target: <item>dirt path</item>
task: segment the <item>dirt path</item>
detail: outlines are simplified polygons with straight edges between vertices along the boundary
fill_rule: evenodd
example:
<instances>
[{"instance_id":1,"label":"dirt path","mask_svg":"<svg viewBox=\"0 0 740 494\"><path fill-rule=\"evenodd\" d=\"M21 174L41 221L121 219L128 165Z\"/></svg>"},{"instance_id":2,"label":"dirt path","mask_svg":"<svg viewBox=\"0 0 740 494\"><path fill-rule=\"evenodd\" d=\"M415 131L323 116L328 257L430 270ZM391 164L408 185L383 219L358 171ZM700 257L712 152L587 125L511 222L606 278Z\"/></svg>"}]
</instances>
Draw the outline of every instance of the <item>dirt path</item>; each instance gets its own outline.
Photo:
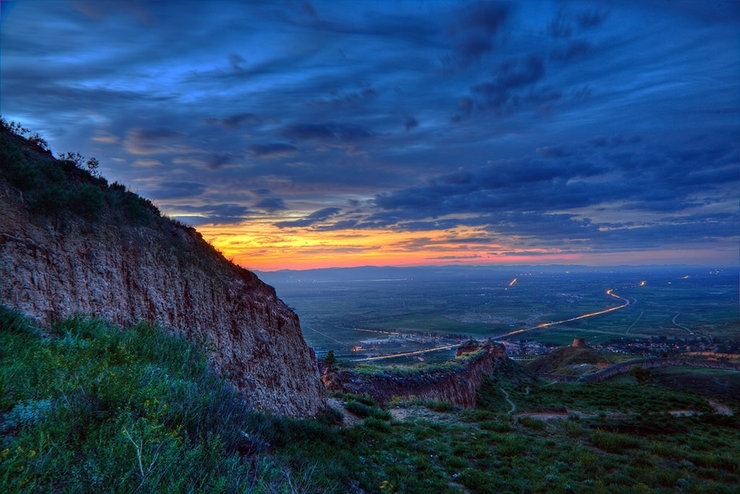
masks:
<instances>
[{"instance_id":1,"label":"dirt path","mask_svg":"<svg viewBox=\"0 0 740 494\"><path fill-rule=\"evenodd\" d=\"M712 400L708 400L708 402L713 409L716 414L730 416L734 415L733 410L727 405L723 403L717 402Z\"/></svg>"},{"instance_id":2,"label":"dirt path","mask_svg":"<svg viewBox=\"0 0 740 494\"><path fill-rule=\"evenodd\" d=\"M388 409L394 420L400 421L415 420L419 419L437 423L457 423L459 418L453 413L437 412L429 409L421 405L412 405L410 406L402 406L390 408Z\"/></svg>"},{"instance_id":3,"label":"dirt path","mask_svg":"<svg viewBox=\"0 0 740 494\"><path fill-rule=\"evenodd\" d=\"M347 426L353 426L361 422L363 420L358 417L348 412L341 401L335 398L328 398L327 402L330 407L337 411L341 413L343 418L342 425Z\"/></svg>"},{"instance_id":4,"label":"dirt path","mask_svg":"<svg viewBox=\"0 0 740 494\"><path fill-rule=\"evenodd\" d=\"M517 408L515 403L511 400L509 395L507 391L502 387L500 387L501 392L503 393L506 401L507 401L511 408L509 412L507 413L510 415L516 412Z\"/></svg>"}]
</instances>

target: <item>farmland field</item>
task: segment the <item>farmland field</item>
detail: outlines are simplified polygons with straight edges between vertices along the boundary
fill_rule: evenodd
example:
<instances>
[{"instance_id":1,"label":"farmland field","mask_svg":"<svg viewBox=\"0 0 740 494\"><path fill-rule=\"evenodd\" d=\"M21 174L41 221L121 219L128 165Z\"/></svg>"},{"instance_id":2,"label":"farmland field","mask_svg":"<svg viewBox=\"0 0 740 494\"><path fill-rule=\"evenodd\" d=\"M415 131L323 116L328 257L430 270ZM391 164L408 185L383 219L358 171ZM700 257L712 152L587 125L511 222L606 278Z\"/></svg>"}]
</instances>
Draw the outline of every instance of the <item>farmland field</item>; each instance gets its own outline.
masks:
<instances>
[{"instance_id":1,"label":"farmland field","mask_svg":"<svg viewBox=\"0 0 740 494\"><path fill-rule=\"evenodd\" d=\"M602 344L617 339L642 340L652 337L687 339L709 338L740 339L740 315L738 311L738 269L685 268L681 267L596 269L581 267L509 267L363 268L259 273L261 278L276 288L278 295L299 314L306 341L321 355L332 349L337 356L357 359L451 345L465 338L524 339L555 344L567 344L575 337L585 338L588 344Z\"/></svg>"}]
</instances>

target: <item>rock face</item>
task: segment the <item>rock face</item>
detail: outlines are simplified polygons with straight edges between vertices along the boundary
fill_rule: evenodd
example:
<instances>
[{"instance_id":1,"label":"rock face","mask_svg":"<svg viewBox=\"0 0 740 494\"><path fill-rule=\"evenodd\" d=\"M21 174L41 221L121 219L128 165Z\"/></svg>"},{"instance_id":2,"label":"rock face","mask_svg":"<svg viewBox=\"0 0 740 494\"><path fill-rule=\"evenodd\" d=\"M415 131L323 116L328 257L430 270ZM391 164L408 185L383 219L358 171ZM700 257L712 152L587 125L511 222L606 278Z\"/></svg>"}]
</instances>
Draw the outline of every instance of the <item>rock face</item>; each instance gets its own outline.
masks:
<instances>
[{"instance_id":1,"label":"rock face","mask_svg":"<svg viewBox=\"0 0 740 494\"><path fill-rule=\"evenodd\" d=\"M507 361L504 346L496 343L474 344L469 342L459 348L457 355L460 360L457 366L450 367L434 368L415 374L404 373L400 374L389 371L377 374L362 374L355 371L335 371L325 368L322 380L330 391L370 395L383 405L394 397L408 398L412 397L432 401L446 401L462 407L475 407L478 390L482 383L494 370L498 364Z\"/></svg>"},{"instance_id":2,"label":"rock face","mask_svg":"<svg viewBox=\"0 0 740 494\"><path fill-rule=\"evenodd\" d=\"M144 320L160 324L163 328L205 346L209 355L211 367L241 391L254 408L271 413L293 416L313 416L326 407L326 399L313 352L304 341L297 316L276 295L274 289L261 281L252 273L231 263L208 244L193 230L150 212L148 218L135 224L113 220L113 213L105 212L93 223L71 214L40 216L29 209L29 192L0 174L0 302L41 321L50 321L80 312L109 320L124 327ZM11 167L6 153L0 156L0 173ZM96 185L107 194L111 189L99 178ZM26 159L42 159L23 150ZM10 145L7 136L3 136L5 148Z\"/></svg>"},{"instance_id":3,"label":"rock face","mask_svg":"<svg viewBox=\"0 0 740 494\"><path fill-rule=\"evenodd\" d=\"M581 338L574 338L571 344L571 347L576 348L587 348L586 344L585 339Z\"/></svg>"}]
</instances>

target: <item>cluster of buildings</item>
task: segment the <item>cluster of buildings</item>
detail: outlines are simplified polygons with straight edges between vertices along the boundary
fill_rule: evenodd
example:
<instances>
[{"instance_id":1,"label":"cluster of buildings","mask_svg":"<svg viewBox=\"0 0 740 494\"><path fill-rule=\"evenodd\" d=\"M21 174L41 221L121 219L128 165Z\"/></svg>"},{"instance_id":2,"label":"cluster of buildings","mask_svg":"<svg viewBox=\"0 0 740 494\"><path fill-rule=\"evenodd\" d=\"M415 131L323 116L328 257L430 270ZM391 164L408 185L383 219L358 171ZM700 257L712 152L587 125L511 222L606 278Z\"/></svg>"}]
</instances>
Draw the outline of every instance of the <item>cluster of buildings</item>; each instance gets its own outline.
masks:
<instances>
[{"instance_id":1,"label":"cluster of buildings","mask_svg":"<svg viewBox=\"0 0 740 494\"><path fill-rule=\"evenodd\" d=\"M680 338L676 337L654 336L649 338L635 339L623 338L614 340L606 344L588 346L597 350L643 356L666 357L681 354L728 355L740 355L740 340L731 338L723 339L704 337ZM531 340L507 340L501 342L505 346L507 354L511 357L529 357L547 354L560 346Z\"/></svg>"}]
</instances>

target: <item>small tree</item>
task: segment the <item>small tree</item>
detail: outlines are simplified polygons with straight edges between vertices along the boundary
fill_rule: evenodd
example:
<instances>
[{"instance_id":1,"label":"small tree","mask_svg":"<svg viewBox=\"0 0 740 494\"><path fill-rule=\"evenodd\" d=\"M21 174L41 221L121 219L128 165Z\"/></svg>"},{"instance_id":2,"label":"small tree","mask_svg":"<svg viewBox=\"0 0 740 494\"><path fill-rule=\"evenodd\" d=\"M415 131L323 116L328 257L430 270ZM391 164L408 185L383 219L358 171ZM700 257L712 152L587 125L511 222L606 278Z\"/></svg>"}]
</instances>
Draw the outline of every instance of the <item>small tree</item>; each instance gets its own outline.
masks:
<instances>
[{"instance_id":1,"label":"small tree","mask_svg":"<svg viewBox=\"0 0 740 494\"><path fill-rule=\"evenodd\" d=\"M337 365L337 360L334 354L333 350L329 350L325 358L324 359L324 363L326 364L328 368L332 369L336 369Z\"/></svg>"},{"instance_id":2,"label":"small tree","mask_svg":"<svg viewBox=\"0 0 740 494\"><path fill-rule=\"evenodd\" d=\"M59 158L61 160L73 163L77 168L84 169L90 172L93 176L98 177L100 176L99 169L99 160L93 156L85 161L85 157L77 152L68 152L66 153L60 153Z\"/></svg>"},{"instance_id":3,"label":"small tree","mask_svg":"<svg viewBox=\"0 0 740 494\"><path fill-rule=\"evenodd\" d=\"M644 385L648 383L651 376L651 372L643 367L638 365L634 365L630 370L629 374L637 380L639 384Z\"/></svg>"},{"instance_id":4,"label":"small tree","mask_svg":"<svg viewBox=\"0 0 740 494\"><path fill-rule=\"evenodd\" d=\"M88 170L93 176L98 177L100 176L99 167L99 162L96 157L92 157L86 161L86 166Z\"/></svg>"},{"instance_id":5,"label":"small tree","mask_svg":"<svg viewBox=\"0 0 740 494\"><path fill-rule=\"evenodd\" d=\"M77 168L82 168L84 161L84 156L77 152L68 152L66 153L60 153L59 158L60 160L70 162L74 164Z\"/></svg>"}]
</instances>

